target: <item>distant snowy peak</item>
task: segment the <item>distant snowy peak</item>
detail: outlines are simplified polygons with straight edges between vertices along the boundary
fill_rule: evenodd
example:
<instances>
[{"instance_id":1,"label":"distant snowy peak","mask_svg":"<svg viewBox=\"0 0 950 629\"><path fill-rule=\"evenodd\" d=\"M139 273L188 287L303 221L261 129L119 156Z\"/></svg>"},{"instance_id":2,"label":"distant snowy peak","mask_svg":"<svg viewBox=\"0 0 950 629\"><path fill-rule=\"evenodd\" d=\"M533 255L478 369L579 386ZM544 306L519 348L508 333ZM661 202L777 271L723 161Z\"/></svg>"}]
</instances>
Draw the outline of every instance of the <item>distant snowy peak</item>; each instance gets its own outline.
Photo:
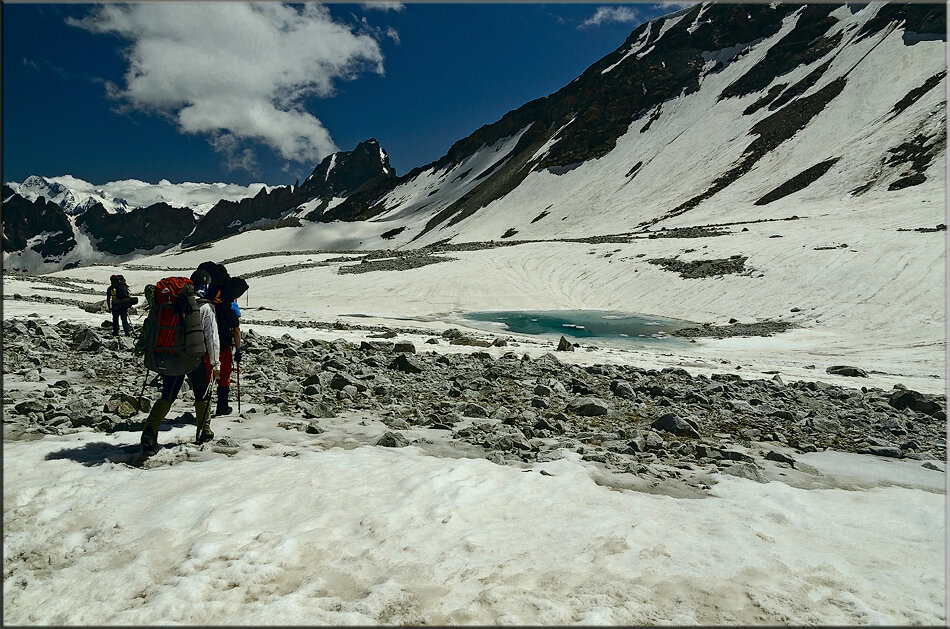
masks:
<instances>
[{"instance_id":1,"label":"distant snowy peak","mask_svg":"<svg viewBox=\"0 0 950 629\"><path fill-rule=\"evenodd\" d=\"M246 186L218 183L208 184L187 182L176 185L165 179L156 184L132 179L112 182L98 186L72 176L44 177L32 175L21 183L7 182L7 186L27 200L34 201L41 197L59 206L68 214L79 215L98 204L111 214L123 214L159 203L166 203L170 206L188 208L197 216L202 216L221 200L237 200L252 197L267 186L259 183Z\"/></svg>"},{"instance_id":2,"label":"distant snowy peak","mask_svg":"<svg viewBox=\"0 0 950 629\"><path fill-rule=\"evenodd\" d=\"M57 205L65 211L71 213L75 213L77 206L88 199L79 200L74 192L61 183L31 174L21 185L14 182L7 182L9 186L22 197L32 202L42 197L48 201Z\"/></svg>"}]
</instances>

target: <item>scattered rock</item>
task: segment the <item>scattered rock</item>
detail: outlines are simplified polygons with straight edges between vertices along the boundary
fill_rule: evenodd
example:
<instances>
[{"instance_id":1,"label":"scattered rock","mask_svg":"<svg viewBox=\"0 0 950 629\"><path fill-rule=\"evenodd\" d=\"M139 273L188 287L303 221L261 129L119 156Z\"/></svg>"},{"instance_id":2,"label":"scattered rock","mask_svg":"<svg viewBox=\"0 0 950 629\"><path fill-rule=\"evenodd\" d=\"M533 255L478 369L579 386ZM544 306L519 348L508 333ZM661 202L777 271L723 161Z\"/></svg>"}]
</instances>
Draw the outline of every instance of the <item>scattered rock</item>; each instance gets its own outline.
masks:
<instances>
[{"instance_id":1,"label":"scattered rock","mask_svg":"<svg viewBox=\"0 0 950 629\"><path fill-rule=\"evenodd\" d=\"M424 371L423 366L418 361L414 360L405 354L399 354L389 365L389 369L391 369L406 373L420 374Z\"/></svg>"},{"instance_id":2,"label":"scattered rock","mask_svg":"<svg viewBox=\"0 0 950 629\"><path fill-rule=\"evenodd\" d=\"M738 462L720 469L722 473L762 483L768 483L769 481L753 463L745 462Z\"/></svg>"},{"instance_id":3,"label":"scattered rock","mask_svg":"<svg viewBox=\"0 0 950 629\"><path fill-rule=\"evenodd\" d=\"M577 415L589 417L605 415L609 412L610 408L608 403L598 398L590 397L581 397L575 399L568 403L566 410Z\"/></svg>"},{"instance_id":4,"label":"scattered rock","mask_svg":"<svg viewBox=\"0 0 950 629\"><path fill-rule=\"evenodd\" d=\"M401 341L395 343L393 349L393 353L410 354L415 354L416 350L414 344L408 341Z\"/></svg>"},{"instance_id":5,"label":"scattered rock","mask_svg":"<svg viewBox=\"0 0 950 629\"><path fill-rule=\"evenodd\" d=\"M830 366L825 370L828 374L852 377L867 377L868 374L864 370L851 366L838 365L840 366Z\"/></svg>"},{"instance_id":6,"label":"scattered rock","mask_svg":"<svg viewBox=\"0 0 950 629\"><path fill-rule=\"evenodd\" d=\"M376 445L386 447L405 447L409 445L408 440L401 434L393 432L387 432L377 441Z\"/></svg>"}]
</instances>

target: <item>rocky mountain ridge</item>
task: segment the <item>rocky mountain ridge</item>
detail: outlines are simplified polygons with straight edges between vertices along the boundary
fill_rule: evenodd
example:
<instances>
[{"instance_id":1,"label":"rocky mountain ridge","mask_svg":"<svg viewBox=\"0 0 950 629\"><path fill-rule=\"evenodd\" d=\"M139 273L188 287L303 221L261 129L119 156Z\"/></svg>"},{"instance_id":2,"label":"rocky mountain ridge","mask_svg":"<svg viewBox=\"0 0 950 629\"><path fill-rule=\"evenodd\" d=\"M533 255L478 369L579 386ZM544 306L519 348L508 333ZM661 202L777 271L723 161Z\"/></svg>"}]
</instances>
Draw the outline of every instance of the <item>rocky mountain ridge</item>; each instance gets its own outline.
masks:
<instances>
[{"instance_id":1,"label":"rocky mountain ridge","mask_svg":"<svg viewBox=\"0 0 950 629\"><path fill-rule=\"evenodd\" d=\"M447 240L592 236L675 224L683 215L707 218L721 205L765 207L803 193L826 202L842 196L897 199L941 174L946 152L945 58L918 54L931 42L946 42L946 8L938 4L770 4L698 4L638 26L623 44L556 93L528 103L455 143L441 159L398 177L375 138L325 158L304 182L267 190L245 199L219 201L181 240L167 236L166 243L196 246L251 229L315 222L360 221L373 226L378 235L366 240L366 248L416 247ZM900 52L913 71L898 74L890 59ZM891 95L858 105L870 86ZM125 252L155 248L156 243L143 241ZM99 244L112 232L88 233ZM79 262L66 256L59 255L61 264ZM507 228L491 236L501 220Z\"/></svg>"}]
</instances>

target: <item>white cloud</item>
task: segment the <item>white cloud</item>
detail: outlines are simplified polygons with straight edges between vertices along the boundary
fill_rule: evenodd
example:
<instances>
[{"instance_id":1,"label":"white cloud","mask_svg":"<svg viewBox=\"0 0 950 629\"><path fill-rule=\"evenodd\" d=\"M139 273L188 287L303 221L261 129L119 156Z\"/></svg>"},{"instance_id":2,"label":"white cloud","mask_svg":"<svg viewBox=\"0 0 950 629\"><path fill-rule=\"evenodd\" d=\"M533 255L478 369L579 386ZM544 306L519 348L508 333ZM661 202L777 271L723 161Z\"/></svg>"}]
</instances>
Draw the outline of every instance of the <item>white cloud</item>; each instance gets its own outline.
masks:
<instances>
[{"instance_id":1,"label":"white cloud","mask_svg":"<svg viewBox=\"0 0 950 629\"><path fill-rule=\"evenodd\" d=\"M699 4L699 0L692 2L679 2L675 1L665 2L660 2L655 5L658 9L666 11L674 12L685 8L689 8Z\"/></svg>"},{"instance_id":2,"label":"white cloud","mask_svg":"<svg viewBox=\"0 0 950 629\"><path fill-rule=\"evenodd\" d=\"M638 23L642 21L641 13L635 8L630 6L599 6L593 15L579 25L579 28L591 27L609 23Z\"/></svg>"},{"instance_id":3,"label":"white cloud","mask_svg":"<svg viewBox=\"0 0 950 629\"><path fill-rule=\"evenodd\" d=\"M68 22L95 33L113 33L132 42L126 52L129 65L122 86L111 86L108 92L126 106L169 116L184 133L207 135L214 147L225 155L231 167L253 168L254 153L241 144L249 140L259 141L277 152L286 160L313 163L338 149L322 122L303 108L304 99L313 96L325 98L334 95L336 81L353 79L366 70L383 75L383 57L378 43L369 33L355 33L350 27L334 21L326 7L310 3L296 7L273 3L207 3L144 3L128 5L101 4L88 17Z\"/></svg>"},{"instance_id":4,"label":"white cloud","mask_svg":"<svg viewBox=\"0 0 950 629\"><path fill-rule=\"evenodd\" d=\"M394 2L382 0L378 1L372 1L363 3L361 7L365 10L373 10L390 11L390 10L398 12L403 10L405 6L402 2Z\"/></svg>"}]
</instances>

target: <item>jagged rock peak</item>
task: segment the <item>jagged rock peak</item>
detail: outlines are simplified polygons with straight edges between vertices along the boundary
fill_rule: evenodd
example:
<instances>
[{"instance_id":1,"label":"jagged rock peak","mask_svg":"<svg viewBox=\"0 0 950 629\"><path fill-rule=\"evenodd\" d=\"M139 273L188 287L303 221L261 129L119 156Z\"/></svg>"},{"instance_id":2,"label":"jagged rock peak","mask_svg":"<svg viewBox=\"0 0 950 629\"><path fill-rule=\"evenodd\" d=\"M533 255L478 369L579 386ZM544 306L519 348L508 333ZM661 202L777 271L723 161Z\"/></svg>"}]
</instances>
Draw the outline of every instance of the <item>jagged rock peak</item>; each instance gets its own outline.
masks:
<instances>
[{"instance_id":1,"label":"jagged rock peak","mask_svg":"<svg viewBox=\"0 0 950 629\"><path fill-rule=\"evenodd\" d=\"M376 177L395 177L395 171L390 164L388 155L375 138L371 138L360 143L351 151L342 151L329 155L319 164L305 181L303 186L313 188L328 188L335 193L350 191Z\"/></svg>"}]
</instances>

